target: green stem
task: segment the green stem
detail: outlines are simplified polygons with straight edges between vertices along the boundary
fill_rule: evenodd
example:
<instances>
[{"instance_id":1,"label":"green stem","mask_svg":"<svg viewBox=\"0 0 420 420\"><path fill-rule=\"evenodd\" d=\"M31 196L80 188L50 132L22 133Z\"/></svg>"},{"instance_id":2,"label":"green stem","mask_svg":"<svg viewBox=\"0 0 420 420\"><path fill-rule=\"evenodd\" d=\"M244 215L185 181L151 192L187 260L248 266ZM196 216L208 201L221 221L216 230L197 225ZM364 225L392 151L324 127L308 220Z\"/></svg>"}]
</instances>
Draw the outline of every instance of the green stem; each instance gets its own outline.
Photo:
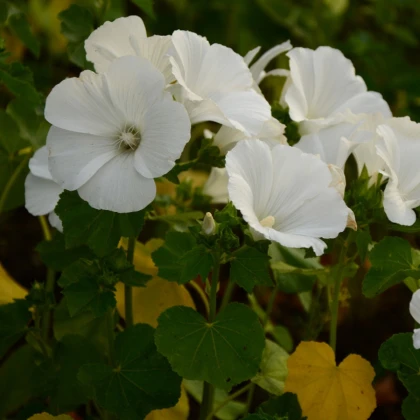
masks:
<instances>
[{"instance_id":1,"label":"green stem","mask_svg":"<svg viewBox=\"0 0 420 420\"><path fill-rule=\"evenodd\" d=\"M126 327L128 328L133 325L134 321L133 312L133 295L131 286L126 285L124 286L125 306L125 319ZM133 263L135 246L136 242L136 237L130 237L128 241L127 260L131 263Z\"/></svg>"},{"instance_id":2,"label":"green stem","mask_svg":"<svg viewBox=\"0 0 420 420\"><path fill-rule=\"evenodd\" d=\"M55 277L55 271L48 267L45 288L45 294L49 303L49 299L52 298L52 302L54 302ZM45 311L42 321L42 336L43 340L48 340L49 333L52 315L52 309L49 304ZM47 221L45 216L39 216L40 223L43 233L44 239L47 241L51 241L52 237L50 229Z\"/></svg>"},{"instance_id":3,"label":"green stem","mask_svg":"<svg viewBox=\"0 0 420 420\"><path fill-rule=\"evenodd\" d=\"M27 164L31 156L32 155L27 155L20 163L16 168L12 175L6 184L0 197L0 213L2 213L5 204L10 191L17 179L20 174L27 166Z\"/></svg>"},{"instance_id":4,"label":"green stem","mask_svg":"<svg viewBox=\"0 0 420 420\"><path fill-rule=\"evenodd\" d=\"M112 309L108 311L107 320L107 326L108 346L109 360L111 365L114 366L115 364L115 350L114 346L115 334L115 323L114 310Z\"/></svg>"},{"instance_id":5,"label":"green stem","mask_svg":"<svg viewBox=\"0 0 420 420\"><path fill-rule=\"evenodd\" d=\"M230 395L223 401L207 416L206 420L211 420L216 413L218 412L231 401L234 400L244 393L248 391L251 387L252 383L250 383L245 386L234 393Z\"/></svg>"},{"instance_id":6,"label":"green stem","mask_svg":"<svg viewBox=\"0 0 420 420\"><path fill-rule=\"evenodd\" d=\"M270 316L273 309L278 290L276 285L271 294L266 308L265 315L263 321L263 327L265 331L266 326L269 321ZM252 404L256 386L255 383L251 383L249 389L247 397L246 407L244 415L245 415L250 411Z\"/></svg>"},{"instance_id":7,"label":"green stem","mask_svg":"<svg viewBox=\"0 0 420 420\"><path fill-rule=\"evenodd\" d=\"M210 324L214 321L216 316L217 302L217 288L219 280L220 268L220 258L219 254L214 254L214 266L212 274L210 296L210 308L208 320ZM208 419L209 414L213 409L214 393L215 391L214 386L204 381L203 392L202 405L200 411L200 420L204 420Z\"/></svg>"},{"instance_id":8,"label":"green stem","mask_svg":"<svg viewBox=\"0 0 420 420\"><path fill-rule=\"evenodd\" d=\"M234 282L229 279L228 284L224 293L224 295L220 306L220 310L224 309L230 301L232 295L236 285L235 282Z\"/></svg>"}]
</instances>

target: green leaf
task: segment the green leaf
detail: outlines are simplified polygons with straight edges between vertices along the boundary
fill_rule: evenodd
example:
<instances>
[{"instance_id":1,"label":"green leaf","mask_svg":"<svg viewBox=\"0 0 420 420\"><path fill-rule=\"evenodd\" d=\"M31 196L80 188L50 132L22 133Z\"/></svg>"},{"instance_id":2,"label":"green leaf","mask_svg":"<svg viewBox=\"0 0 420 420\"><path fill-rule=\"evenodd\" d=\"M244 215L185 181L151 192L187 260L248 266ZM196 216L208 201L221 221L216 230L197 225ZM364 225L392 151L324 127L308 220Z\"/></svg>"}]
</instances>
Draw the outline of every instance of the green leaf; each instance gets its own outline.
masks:
<instances>
[{"instance_id":1,"label":"green leaf","mask_svg":"<svg viewBox=\"0 0 420 420\"><path fill-rule=\"evenodd\" d=\"M64 235L57 231L51 241L44 241L38 244L36 248L40 255L42 262L56 271L61 271L74 262L81 258L90 259L94 259L94 254L87 246L83 246L67 249L65 247L65 242Z\"/></svg>"},{"instance_id":2,"label":"green leaf","mask_svg":"<svg viewBox=\"0 0 420 420\"><path fill-rule=\"evenodd\" d=\"M158 268L158 275L163 278L169 281L173 281L182 284L189 282L199 275L205 280L213 264L213 259L211 255L204 245L197 245L193 236L187 232L168 231L165 238L165 244L154 252L152 254L152 258L155 264Z\"/></svg>"},{"instance_id":3,"label":"green leaf","mask_svg":"<svg viewBox=\"0 0 420 420\"><path fill-rule=\"evenodd\" d=\"M365 260L369 249L369 245L372 243L372 239L369 230L359 230L355 232L356 237L355 240L358 252L361 259L363 261Z\"/></svg>"},{"instance_id":4,"label":"green leaf","mask_svg":"<svg viewBox=\"0 0 420 420\"><path fill-rule=\"evenodd\" d=\"M171 370L170 366L166 359L157 352L154 342L154 329L147 324L138 324L117 335L115 342L115 367L98 363L85 365L79 370L78 377L81 382L92 389L95 402L106 410L113 412L122 420L131 420L137 418L143 418L152 410L171 407L176 404L180 396L181 378Z\"/></svg>"},{"instance_id":5,"label":"green leaf","mask_svg":"<svg viewBox=\"0 0 420 420\"><path fill-rule=\"evenodd\" d=\"M69 313L72 317L80 313L88 311L92 313L95 317L99 317L103 315L110 309L116 307L116 302L113 284L107 286L104 282L103 274L97 264L91 261L79 260L67 267L63 272L59 280L59 284L64 287L63 294L66 298Z\"/></svg>"},{"instance_id":6,"label":"green leaf","mask_svg":"<svg viewBox=\"0 0 420 420\"><path fill-rule=\"evenodd\" d=\"M236 251L232 254L233 260L230 264L230 279L235 282L249 293L252 293L254 286L261 285L272 286L273 284L269 272L269 256L259 251L255 248L245 245L245 246Z\"/></svg>"},{"instance_id":7,"label":"green leaf","mask_svg":"<svg viewBox=\"0 0 420 420\"><path fill-rule=\"evenodd\" d=\"M5 1L1 0L0 3L0 25L3 25L7 20L9 11L9 7L7 3Z\"/></svg>"},{"instance_id":8,"label":"green leaf","mask_svg":"<svg viewBox=\"0 0 420 420\"><path fill-rule=\"evenodd\" d=\"M407 398L404 399L402 406L402 413L404 417L405 420L418 420L420 411L420 398L416 398L414 395L410 394Z\"/></svg>"},{"instance_id":9,"label":"green leaf","mask_svg":"<svg viewBox=\"0 0 420 420\"><path fill-rule=\"evenodd\" d=\"M413 345L412 333L403 333L394 335L384 343L381 346L378 353L381 364L387 369L398 373L398 377L410 393L412 393L416 398L420 398L420 377L419 373L420 369L420 350L416 350Z\"/></svg>"},{"instance_id":10,"label":"green leaf","mask_svg":"<svg viewBox=\"0 0 420 420\"><path fill-rule=\"evenodd\" d=\"M258 371L265 345L264 332L256 314L245 305L237 303L231 303L217 315L214 322L209 323L197 312L191 308L180 306L172 307L161 314L158 320L158 325L155 336L156 345L159 351L168 358L174 370L186 379L202 380L210 383L221 389L229 389L233 386L253 377Z\"/></svg>"},{"instance_id":11,"label":"green leaf","mask_svg":"<svg viewBox=\"0 0 420 420\"><path fill-rule=\"evenodd\" d=\"M22 13L15 13L10 16L8 20L8 25L10 28L16 35L35 56L38 57L40 52L40 43L37 39L32 32L28 22L24 14Z\"/></svg>"},{"instance_id":12,"label":"green leaf","mask_svg":"<svg viewBox=\"0 0 420 420\"><path fill-rule=\"evenodd\" d=\"M28 329L28 324L32 317L31 313L29 311L29 303L25 300L16 300L15 302L5 305L0 306L0 359L4 356L8 349L12 346L24 336Z\"/></svg>"},{"instance_id":13,"label":"green leaf","mask_svg":"<svg viewBox=\"0 0 420 420\"><path fill-rule=\"evenodd\" d=\"M0 110L0 127L2 127L0 134L0 147L2 148L10 154L12 154L29 145L29 143L20 137L19 132L18 126L11 116L8 115L4 110Z\"/></svg>"},{"instance_id":14,"label":"green leaf","mask_svg":"<svg viewBox=\"0 0 420 420\"><path fill-rule=\"evenodd\" d=\"M259 407L259 411L270 415L277 416L277 418L291 420L304 420L307 418L302 416L302 411L299 404L297 396L293 393L287 392L280 396L269 400L264 403Z\"/></svg>"},{"instance_id":15,"label":"green leaf","mask_svg":"<svg viewBox=\"0 0 420 420\"><path fill-rule=\"evenodd\" d=\"M93 209L88 203L81 199L76 191L72 192L66 191L60 195L60 199L55 210L62 221L65 235L66 247L70 248L87 244L97 255L102 256L107 254L117 247L121 236L125 234L139 231L143 225L144 211L132 213L124 214L115 213L110 211Z\"/></svg>"},{"instance_id":16,"label":"green leaf","mask_svg":"<svg viewBox=\"0 0 420 420\"><path fill-rule=\"evenodd\" d=\"M48 398L50 408L54 414L58 414L76 409L78 406L87 402L87 398L84 390L77 378L78 371L80 367L89 363L96 363L104 358L95 346L88 339L78 335L69 335L62 338L55 349L54 356L52 361L48 361L40 366L38 374L43 378L47 378L44 389L42 393Z\"/></svg>"},{"instance_id":17,"label":"green leaf","mask_svg":"<svg viewBox=\"0 0 420 420\"><path fill-rule=\"evenodd\" d=\"M266 340L266 345L263 354L262 359L258 373L251 379L251 381L267 391L271 394L276 395L281 395L284 390L284 384L288 373L287 366L288 353L277 344L269 340Z\"/></svg>"},{"instance_id":18,"label":"green leaf","mask_svg":"<svg viewBox=\"0 0 420 420\"><path fill-rule=\"evenodd\" d=\"M0 371L0 418L8 418L7 414L14 412L28 401L33 395L33 383L30 379L35 369L37 356L35 351L30 345L24 345L16 350L1 364Z\"/></svg>"},{"instance_id":19,"label":"green leaf","mask_svg":"<svg viewBox=\"0 0 420 420\"><path fill-rule=\"evenodd\" d=\"M33 103L28 102L25 95L22 96L13 100L8 104L6 112L18 123L20 136L31 143L36 149L44 145L45 145L47 134L50 126L43 116L43 110L34 107Z\"/></svg>"},{"instance_id":20,"label":"green leaf","mask_svg":"<svg viewBox=\"0 0 420 420\"><path fill-rule=\"evenodd\" d=\"M366 297L373 297L409 277L420 278L420 271L413 266L411 247L409 243L403 239L396 237L385 237L382 241L375 245L369 256L370 261L372 265L363 282L362 291Z\"/></svg>"},{"instance_id":21,"label":"green leaf","mask_svg":"<svg viewBox=\"0 0 420 420\"><path fill-rule=\"evenodd\" d=\"M11 93L13 93L17 97L25 98L23 99L28 102L30 106L34 106L34 104L40 104L42 97L39 93L35 88L33 84L33 80L28 80L26 77L29 70L20 63L16 62L6 67L0 68L0 82L6 86Z\"/></svg>"},{"instance_id":22,"label":"green leaf","mask_svg":"<svg viewBox=\"0 0 420 420\"><path fill-rule=\"evenodd\" d=\"M84 41L94 29L94 19L89 10L76 4L72 4L69 8L59 13L58 17L61 21L61 32L68 40L68 52L70 61L82 68L90 67L86 59L86 54L84 48Z\"/></svg>"},{"instance_id":23,"label":"green leaf","mask_svg":"<svg viewBox=\"0 0 420 420\"><path fill-rule=\"evenodd\" d=\"M133 4L134 3L136 5L145 13L151 18L155 20L156 18L153 7L153 0L131 0Z\"/></svg>"}]
</instances>

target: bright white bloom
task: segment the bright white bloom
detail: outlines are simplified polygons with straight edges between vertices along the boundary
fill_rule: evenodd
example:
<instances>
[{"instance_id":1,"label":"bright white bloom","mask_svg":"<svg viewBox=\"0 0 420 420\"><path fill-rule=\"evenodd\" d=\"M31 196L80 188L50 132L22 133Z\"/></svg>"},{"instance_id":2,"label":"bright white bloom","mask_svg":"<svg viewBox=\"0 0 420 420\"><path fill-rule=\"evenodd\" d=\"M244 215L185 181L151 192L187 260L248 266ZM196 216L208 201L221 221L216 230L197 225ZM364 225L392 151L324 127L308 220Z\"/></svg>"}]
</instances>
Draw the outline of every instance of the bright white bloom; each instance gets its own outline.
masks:
<instances>
[{"instance_id":1,"label":"bright white bloom","mask_svg":"<svg viewBox=\"0 0 420 420\"><path fill-rule=\"evenodd\" d=\"M407 116L403 118L394 118L388 121L386 125L380 125L377 130L378 134L381 136L381 140L376 147L379 155L385 162L386 166L385 173L389 178L384 193L384 209L389 221L403 225L409 226L415 223L416 219L416 214L413 209L420 205L420 172L419 167L420 145L420 124L411 121Z\"/></svg>"},{"instance_id":2,"label":"bright white bloom","mask_svg":"<svg viewBox=\"0 0 420 420\"><path fill-rule=\"evenodd\" d=\"M260 132L265 121L271 118L271 110L270 106L263 96L254 90L252 74L241 56L237 54L231 49L218 44L210 45L207 39L191 32L178 30L173 33L172 40L174 48L170 54L170 61L172 65L172 70L178 84L170 87L175 95L187 108L192 124L207 121L212 121L238 129L250 135L255 135Z\"/></svg>"},{"instance_id":3,"label":"bright white bloom","mask_svg":"<svg viewBox=\"0 0 420 420\"><path fill-rule=\"evenodd\" d=\"M285 69L275 69L265 73L265 68L274 58L283 53L290 50L292 46L289 40L283 43L274 47L267 51L258 59L251 65L250 64L254 59L259 52L261 47L257 47L247 53L244 57L245 63L249 66L254 80L257 85L260 84L263 79L268 76L289 76L289 71Z\"/></svg>"},{"instance_id":4,"label":"bright white bloom","mask_svg":"<svg viewBox=\"0 0 420 420\"><path fill-rule=\"evenodd\" d=\"M317 157L303 152L296 148L283 145L278 145L271 149L269 145L259 140L246 140L239 143L226 156L226 168L229 176L228 189L230 199L250 226L256 239L265 238L291 248L312 247L317 255L321 255L327 245L320 238L334 238L346 228L348 213L348 208L335 188L331 187L332 177L328 166Z\"/></svg>"},{"instance_id":5,"label":"bright white bloom","mask_svg":"<svg viewBox=\"0 0 420 420\"><path fill-rule=\"evenodd\" d=\"M54 88L47 98L45 116L52 125L47 140L49 151L49 168L54 179L65 189L78 191L80 196L94 208L124 213L137 211L146 207L156 196L156 187L153 178L163 176L174 166L190 136L190 123L184 107L173 100L170 94L164 91L165 83L163 75L148 61L139 57L127 56L113 61L106 72L98 75L90 71L83 71L79 78L66 79Z\"/></svg>"},{"instance_id":6,"label":"bright white bloom","mask_svg":"<svg viewBox=\"0 0 420 420\"><path fill-rule=\"evenodd\" d=\"M211 202L215 204L225 204L229 201L228 190L227 191L228 177L227 172L225 168L220 168L212 167L209 177L204 185L203 189L203 193L211 197L212 198Z\"/></svg>"},{"instance_id":7,"label":"bright white bloom","mask_svg":"<svg viewBox=\"0 0 420 420\"><path fill-rule=\"evenodd\" d=\"M287 144L287 140L284 134L286 127L276 119L272 117L263 124L258 134L251 137L247 136L243 131L232 128L226 126L222 126L213 138L213 144L219 147L222 154L225 154L235 146L239 141L252 138L257 138L273 146L280 144Z\"/></svg>"},{"instance_id":8,"label":"bright white bloom","mask_svg":"<svg viewBox=\"0 0 420 420\"><path fill-rule=\"evenodd\" d=\"M418 290L413 294L409 307L410 313L411 315L417 323L420 323L420 290ZM420 328L416 328L418 329L414 329L413 340L413 345L415 349L420 349Z\"/></svg>"},{"instance_id":9,"label":"bright white bloom","mask_svg":"<svg viewBox=\"0 0 420 420\"><path fill-rule=\"evenodd\" d=\"M284 99L289 108L290 117L297 122L302 123L301 130L302 134L316 131L323 126L332 124L336 116L349 110L356 114L380 112L385 116L390 115L389 107L380 94L375 92L368 92L366 85L360 76L356 76L353 64L339 50L328 47L320 47L315 50L304 48L294 48L286 54L290 57L290 78Z\"/></svg>"},{"instance_id":10,"label":"bright white bloom","mask_svg":"<svg viewBox=\"0 0 420 420\"><path fill-rule=\"evenodd\" d=\"M106 71L113 60L120 57L127 56L137 56L142 57L148 60L159 70L163 73L168 83L174 80L172 75L171 68L167 54L171 44L171 36L156 36L147 37L146 29L142 20L139 16L120 17L112 22L106 22L101 26L92 32L85 42L85 48L87 59L93 63L96 71L101 73Z\"/></svg>"},{"instance_id":11,"label":"bright white bloom","mask_svg":"<svg viewBox=\"0 0 420 420\"><path fill-rule=\"evenodd\" d=\"M64 191L61 187L53 181L52 177L48 168L48 151L46 146L37 150L29 162L29 167L30 171L25 181L25 206L29 213L35 216L49 215L49 221L51 225L61 231L63 230L61 221L56 214L54 210L59 200L59 195Z\"/></svg>"}]
</instances>

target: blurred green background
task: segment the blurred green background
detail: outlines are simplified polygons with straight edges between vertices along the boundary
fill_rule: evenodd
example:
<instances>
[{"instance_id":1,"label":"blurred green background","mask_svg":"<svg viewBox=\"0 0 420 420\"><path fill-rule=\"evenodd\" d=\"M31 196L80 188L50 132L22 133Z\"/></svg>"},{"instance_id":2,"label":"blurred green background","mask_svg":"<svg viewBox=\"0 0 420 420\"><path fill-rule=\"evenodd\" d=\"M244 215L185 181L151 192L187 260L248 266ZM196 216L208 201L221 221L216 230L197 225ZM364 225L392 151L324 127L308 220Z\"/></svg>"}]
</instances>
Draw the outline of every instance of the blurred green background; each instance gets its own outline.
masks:
<instances>
[{"instance_id":1,"label":"blurred green background","mask_svg":"<svg viewBox=\"0 0 420 420\"><path fill-rule=\"evenodd\" d=\"M380 92L389 103L395 116L408 116L420 122L420 0L154 0L0 0L0 261L18 282L28 286L35 280L44 278L44 269L33 247L43 238L37 219L29 215L23 207L23 183L27 173L27 162L34 150L44 144L49 125L42 117L45 99L52 87L66 77L77 76L82 69L91 67L84 57L83 42L90 32L105 21L137 13L144 19L149 34L168 34L177 29L191 30L207 37L209 41L227 45L242 55L259 44L264 51L289 39L293 45L312 48L323 45L339 48L354 63L357 73L363 77L369 89ZM379 345L393 333L411 330L413 326L407 310L410 294L404 286L393 288L378 299L366 300L359 294L362 271L349 287L352 292L350 308L343 307L338 342L339 358L351 352L358 352L375 363ZM401 419L400 406L405 391L391 375L383 376L378 369L377 395L379 407L371 419ZM285 295L279 297L274 314L275 318L290 328L297 339L304 320L297 299ZM273 103L278 100L283 82L281 78L268 77L261 87ZM288 65L284 56L271 63L272 67Z\"/></svg>"}]
</instances>

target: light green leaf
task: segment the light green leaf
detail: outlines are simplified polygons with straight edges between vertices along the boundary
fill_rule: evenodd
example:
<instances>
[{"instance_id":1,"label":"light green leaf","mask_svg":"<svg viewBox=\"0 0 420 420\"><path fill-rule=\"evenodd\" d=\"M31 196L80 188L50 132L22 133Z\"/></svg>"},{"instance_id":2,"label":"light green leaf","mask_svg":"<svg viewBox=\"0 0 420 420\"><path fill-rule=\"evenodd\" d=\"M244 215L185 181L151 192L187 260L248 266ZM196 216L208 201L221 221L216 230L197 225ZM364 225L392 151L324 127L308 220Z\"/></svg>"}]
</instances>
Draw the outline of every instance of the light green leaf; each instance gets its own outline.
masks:
<instances>
[{"instance_id":1,"label":"light green leaf","mask_svg":"<svg viewBox=\"0 0 420 420\"><path fill-rule=\"evenodd\" d=\"M179 306L168 309L159 316L155 339L158 350L168 358L174 370L186 379L201 380L208 382L221 389L229 390L232 386L251 378L257 373L260 364L265 343L264 332L256 314L244 304L232 303L217 315L215 321L211 323L207 322L200 314L191 308Z\"/></svg>"},{"instance_id":2,"label":"light green leaf","mask_svg":"<svg viewBox=\"0 0 420 420\"><path fill-rule=\"evenodd\" d=\"M158 268L158 275L166 280L176 282L180 284L184 284L192 280L199 275L205 280L213 264L213 260L212 256L204 245L197 245L193 235L187 232L168 231L165 238L165 244L154 252L152 254L153 261Z\"/></svg>"},{"instance_id":3,"label":"light green leaf","mask_svg":"<svg viewBox=\"0 0 420 420\"><path fill-rule=\"evenodd\" d=\"M249 293L252 293L254 286L261 285L272 286L273 284L269 272L269 256L250 246L244 246L232 254L233 260L230 264L230 279L235 282Z\"/></svg>"},{"instance_id":4,"label":"light green leaf","mask_svg":"<svg viewBox=\"0 0 420 420\"><path fill-rule=\"evenodd\" d=\"M406 240L396 237L385 237L382 241L375 245L369 256L370 261L372 265L364 280L362 290L366 297L373 297L409 277L420 278L420 272L413 264L411 248L410 244Z\"/></svg>"},{"instance_id":5,"label":"light green leaf","mask_svg":"<svg viewBox=\"0 0 420 420\"><path fill-rule=\"evenodd\" d=\"M15 13L10 16L8 20L8 25L11 29L16 35L35 56L38 57L40 52L40 43L37 39L32 32L28 22L24 14L22 13Z\"/></svg>"},{"instance_id":6,"label":"light green leaf","mask_svg":"<svg viewBox=\"0 0 420 420\"><path fill-rule=\"evenodd\" d=\"M151 326L144 324L138 324L117 335L115 342L115 367L99 363L85 365L79 370L78 377L82 384L91 388L94 399L99 406L114 413L122 420L129 420L143 418L152 410L171 407L175 405L180 397L181 378L173 372L167 360L157 352L154 342L154 330Z\"/></svg>"},{"instance_id":7,"label":"light green leaf","mask_svg":"<svg viewBox=\"0 0 420 420\"><path fill-rule=\"evenodd\" d=\"M287 360L290 355L277 344L267 339L265 349L264 349L259 371L251 380L251 381L267 391L271 394L276 395L280 395L283 393L285 380L287 376Z\"/></svg>"},{"instance_id":8,"label":"light green leaf","mask_svg":"<svg viewBox=\"0 0 420 420\"><path fill-rule=\"evenodd\" d=\"M1 129L0 136L0 147L10 154L14 153L18 151L23 148L28 147L29 143L20 137L19 132L18 126L11 116L8 115L4 110L0 110L0 125Z\"/></svg>"}]
</instances>

